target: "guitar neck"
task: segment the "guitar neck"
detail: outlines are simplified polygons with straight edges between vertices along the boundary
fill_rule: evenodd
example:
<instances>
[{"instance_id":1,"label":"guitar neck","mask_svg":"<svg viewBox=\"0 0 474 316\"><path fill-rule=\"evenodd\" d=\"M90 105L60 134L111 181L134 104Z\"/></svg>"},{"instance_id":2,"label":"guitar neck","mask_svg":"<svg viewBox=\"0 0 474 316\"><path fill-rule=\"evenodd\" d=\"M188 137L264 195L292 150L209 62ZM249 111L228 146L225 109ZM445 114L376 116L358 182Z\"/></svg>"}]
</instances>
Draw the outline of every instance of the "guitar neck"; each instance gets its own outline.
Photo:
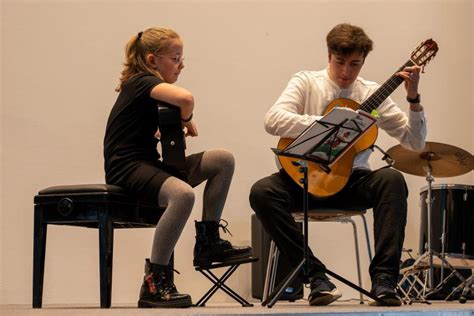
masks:
<instances>
[{"instance_id":1,"label":"guitar neck","mask_svg":"<svg viewBox=\"0 0 474 316\"><path fill-rule=\"evenodd\" d=\"M380 105L403 81L404 79L394 74L369 97L366 101L361 104L359 108L364 111L370 113ZM410 59L405 64L400 67L397 71L398 72L402 70L406 67L409 67L415 65Z\"/></svg>"}]
</instances>

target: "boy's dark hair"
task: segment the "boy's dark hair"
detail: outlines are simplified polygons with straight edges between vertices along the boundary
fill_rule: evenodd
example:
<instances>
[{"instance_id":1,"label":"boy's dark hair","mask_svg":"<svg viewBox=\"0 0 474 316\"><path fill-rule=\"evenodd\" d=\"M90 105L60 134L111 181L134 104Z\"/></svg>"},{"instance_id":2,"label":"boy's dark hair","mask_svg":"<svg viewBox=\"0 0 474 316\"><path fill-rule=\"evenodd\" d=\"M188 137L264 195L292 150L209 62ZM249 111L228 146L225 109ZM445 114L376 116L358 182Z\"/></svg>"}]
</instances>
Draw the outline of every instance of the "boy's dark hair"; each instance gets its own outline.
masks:
<instances>
[{"instance_id":1,"label":"boy's dark hair","mask_svg":"<svg viewBox=\"0 0 474 316\"><path fill-rule=\"evenodd\" d=\"M362 28L347 23L343 23L335 26L327 35L326 40L329 53L335 55L346 56L356 52L363 53L364 59L373 48L373 44L372 40L368 37Z\"/></svg>"}]
</instances>

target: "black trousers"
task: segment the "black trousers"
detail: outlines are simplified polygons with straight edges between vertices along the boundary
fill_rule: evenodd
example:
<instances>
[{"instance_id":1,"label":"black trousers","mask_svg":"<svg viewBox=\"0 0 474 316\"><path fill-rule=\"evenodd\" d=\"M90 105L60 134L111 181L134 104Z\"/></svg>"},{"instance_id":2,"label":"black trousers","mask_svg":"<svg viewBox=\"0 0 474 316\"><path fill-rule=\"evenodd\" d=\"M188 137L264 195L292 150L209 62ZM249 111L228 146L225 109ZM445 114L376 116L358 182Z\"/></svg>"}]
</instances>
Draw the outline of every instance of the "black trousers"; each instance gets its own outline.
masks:
<instances>
[{"instance_id":1,"label":"black trousers","mask_svg":"<svg viewBox=\"0 0 474 316\"><path fill-rule=\"evenodd\" d=\"M387 274L396 281L399 273L399 265L404 238L404 234L406 223L408 190L402 173L390 168L384 168L373 171L364 169L357 169L353 171L345 188L336 194L326 199L317 199L309 196L309 208L326 207L349 209L356 207L367 208L373 208L374 216L374 227L375 255L370 265L369 271L372 281L380 273ZM303 236L297 224L291 215L292 210L302 210L303 191L282 169L281 171L258 181L252 186L250 194L250 203L263 227L275 242L282 255L286 256L291 264L295 266L303 259ZM310 252L310 276L324 273L326 266Z\"/></svg>"}]
</instances>

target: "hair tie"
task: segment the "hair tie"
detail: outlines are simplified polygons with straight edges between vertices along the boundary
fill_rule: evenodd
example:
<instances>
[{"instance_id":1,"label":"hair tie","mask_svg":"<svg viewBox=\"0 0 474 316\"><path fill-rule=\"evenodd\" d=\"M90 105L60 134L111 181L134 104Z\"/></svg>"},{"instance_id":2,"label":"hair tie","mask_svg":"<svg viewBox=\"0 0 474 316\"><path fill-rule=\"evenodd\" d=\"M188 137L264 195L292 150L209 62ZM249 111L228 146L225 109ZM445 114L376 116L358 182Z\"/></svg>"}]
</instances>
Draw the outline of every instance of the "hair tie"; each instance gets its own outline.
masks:
<instances>
[{"instance_id":1,"label":"hair tie","mask_svg":"<svg viewBox=\"0 0 474 316\"><path fill-rule=\"evenodd\" d=\"M137 36L137 40L139 40L142 36L143 32L139 32Z\"/></svg>"}]
</instances>

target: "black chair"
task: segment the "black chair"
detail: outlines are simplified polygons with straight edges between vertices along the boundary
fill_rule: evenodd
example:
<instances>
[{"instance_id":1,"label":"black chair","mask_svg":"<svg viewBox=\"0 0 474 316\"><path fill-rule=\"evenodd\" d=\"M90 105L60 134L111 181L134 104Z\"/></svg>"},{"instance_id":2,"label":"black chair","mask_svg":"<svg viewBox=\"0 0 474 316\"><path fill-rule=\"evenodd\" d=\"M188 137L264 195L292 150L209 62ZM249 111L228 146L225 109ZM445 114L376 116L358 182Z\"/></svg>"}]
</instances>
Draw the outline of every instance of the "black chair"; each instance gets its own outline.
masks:
<instances>
[{"instance_id":1,"label":"black chair","mask_svg":"<svg viewBox=\"0 0 474 316\"><path fill-rule=\"evenodd\" d=\"M86 184L82 185L76 185L54 186L41 190L34 198L35 207L34 212L34 243L33 266L33 308L42 308L42 300L47 228L47 224L79 226L99 229L100 275L100 300L101 308L110 308L111 302L113 244L114 228L134 228L155 227L164 210L149 206L141 205L123 189L117 186L101 184ZM163 163L173 167L177 170L182 170L185 160L185 144L181 121L179 108L164 102L157 102L159 114ZM173 265L173 255L169 264Z\"/></svg>"},{"instance_id":2,"label":"black chair","mask_svg":"<svg viewBox=\"0 0 474 316\"><path fill-rule=\"evenodd\" d=\"M111 304L113 249L114 229L121 228L138 228L155 227L164 210L153 207L141 205L123 189L117 186L101 184L85 184L81 185L54 186L41 190L34 198L34 244L33 267L33 308L42 308L42 301L47 231L47 225L61 225L78 226L99 229L100 302L101 308L109 308Z\"/></svg>"}]
</instances>

